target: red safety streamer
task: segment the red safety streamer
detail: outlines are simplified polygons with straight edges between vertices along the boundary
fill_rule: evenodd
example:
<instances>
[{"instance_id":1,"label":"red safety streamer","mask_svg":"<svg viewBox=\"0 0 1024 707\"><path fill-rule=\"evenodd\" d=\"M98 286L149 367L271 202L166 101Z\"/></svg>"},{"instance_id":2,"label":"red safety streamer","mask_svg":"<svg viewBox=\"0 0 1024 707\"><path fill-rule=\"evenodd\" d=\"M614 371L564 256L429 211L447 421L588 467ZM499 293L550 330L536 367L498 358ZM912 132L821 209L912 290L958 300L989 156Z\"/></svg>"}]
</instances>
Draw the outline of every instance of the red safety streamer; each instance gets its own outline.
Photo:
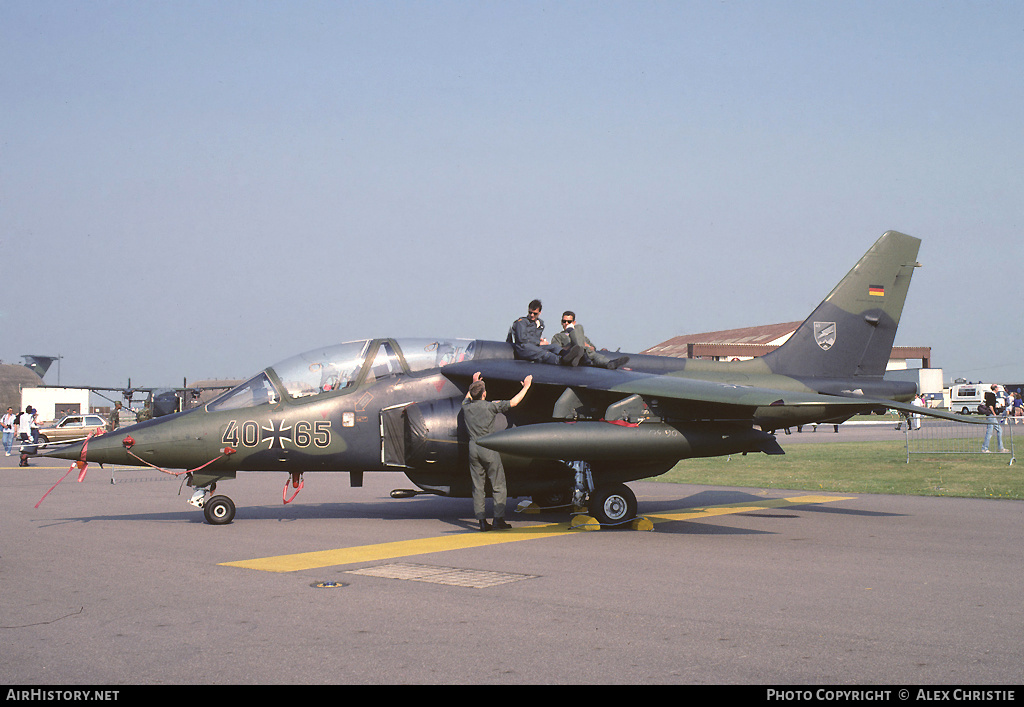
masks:
<instances>
[{"instance_id":1,"label":"red safety streamer","mask_svg":"<svg viewBox=\"0 0 1024 707\"><path fill-rule=\"evenodd\" d=\"M83 482L85 478L88 464L86 460L87 451L89 440L93 437L103 434L104 430L98 427L95 431L87 436L83 444L83 448L79 459L73 463L63 477L56 482L40 499L34 507L37 509L49 494L77 467L79 470L78 482Z\"/></svg>"},{"instance_id":2,"label":"red safety streamer","mask_svg":"<svg viewBox=\"0 0 1024 707\"><path fill-rule=\"evenodd\" d=\"M201 470L221 458L234 454L236 450L226 447L222 449L220 455L200 466L193 469L175 472L165 470L143 459L130 450L135 443L134 439L127 435L122 442L128 454L146 465L166 474L177 476ZM80 470L78 482L84 481L88 464L86 460L89 438L103 434L103 428L99 428L86 438L81 455L79 460L73 463L64 476L47 491L35 506L36 509L53 489L63 481L77 466Z\"/></svg>"},{"instance_id":3,"label":"red safety streamer","mask_svg":"<svg viewBox=\"0 0 1024 707\"><path fill-rule=\"evenodd\" d=\"M293 472L291 476L291 483L296 490L290 499L287 496L289 482L287 480L282 492L282 496L283 504L286 505L295 499L298 494L304 487L304 480L302 477L301 472Z\"/></svg>"}]
</instances>

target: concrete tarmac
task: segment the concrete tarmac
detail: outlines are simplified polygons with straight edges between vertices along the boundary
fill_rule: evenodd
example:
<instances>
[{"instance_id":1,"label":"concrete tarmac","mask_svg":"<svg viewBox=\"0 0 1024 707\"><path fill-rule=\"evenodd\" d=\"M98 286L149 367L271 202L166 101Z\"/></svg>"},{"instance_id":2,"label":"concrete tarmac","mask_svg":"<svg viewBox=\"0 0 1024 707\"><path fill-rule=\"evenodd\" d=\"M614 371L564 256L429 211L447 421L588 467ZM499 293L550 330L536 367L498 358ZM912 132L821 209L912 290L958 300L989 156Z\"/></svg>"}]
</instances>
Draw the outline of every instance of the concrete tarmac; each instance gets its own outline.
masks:
<instances>
[{"instance_id":1,"label":"concrete tarmac","mask_svg":"<svg viewBox=\"0 0 1024 707\"><path fill-rule=\"evenodd\" d=\"M115 469L91 465L82 484L73 472L35 509L37 501L68 468L55 460L34 459L27 470L0 454L0 573L1 682L9 685L364 684L435 683L541 684L986 685L1020 684L1024 654L1020 580L1024 573L1024 505L1016 501L833 494L809 502L807 492L633 482L642 512L658 520L653 531L566 531L561 515L511 515L514 531L478 533L468 499L390 499L390 489L412 487L402 474L367 474L363 489L348 488L348 474L306 474L306 487L292 504L281 505L284 473L245 473L218 488L239 505L233 524L209 526L173 477L151 470ZM312 568L282 571L298 553L318 553ZM264 558L275 571L248 568L244 563ZM502 541L474 547L480 538Z\"/></svg>"}]
</instances>

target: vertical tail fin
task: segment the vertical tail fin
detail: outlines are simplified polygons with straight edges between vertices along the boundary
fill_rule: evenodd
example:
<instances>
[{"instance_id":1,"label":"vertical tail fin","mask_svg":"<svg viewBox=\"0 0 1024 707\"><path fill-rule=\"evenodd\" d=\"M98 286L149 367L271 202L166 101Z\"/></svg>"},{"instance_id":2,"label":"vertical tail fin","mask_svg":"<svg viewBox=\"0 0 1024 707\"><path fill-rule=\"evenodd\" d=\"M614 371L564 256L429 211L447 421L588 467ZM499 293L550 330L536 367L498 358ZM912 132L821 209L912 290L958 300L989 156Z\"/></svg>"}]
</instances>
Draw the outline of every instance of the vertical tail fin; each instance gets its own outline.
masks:
<instances>
[{"instance_id":1,"label":"vertical tail fin","mask_svg":"<svg viewBox=\"0 0 1024 707\"><path fill-rule=\"evenodd\" d=\"M895 231L887 231L877 241L826 298L780 348L762 357L773 373L803 377L847 378L857 376L880 378L885 371L916 262L921 240Z\"/></svg>"}]
</instances>

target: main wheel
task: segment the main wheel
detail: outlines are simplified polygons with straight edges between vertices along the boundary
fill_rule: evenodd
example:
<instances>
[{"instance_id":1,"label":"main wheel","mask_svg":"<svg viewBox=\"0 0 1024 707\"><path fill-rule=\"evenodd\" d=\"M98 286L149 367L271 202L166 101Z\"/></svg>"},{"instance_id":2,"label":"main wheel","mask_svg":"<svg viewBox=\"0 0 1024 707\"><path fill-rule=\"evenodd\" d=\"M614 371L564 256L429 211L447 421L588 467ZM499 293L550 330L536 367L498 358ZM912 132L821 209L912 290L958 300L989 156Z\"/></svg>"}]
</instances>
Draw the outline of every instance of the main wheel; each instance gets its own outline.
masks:
<instances>
[{"instance_id":1,"label":"main wheel","mask_svg":"<svg viewBox=\"0 0 1024 707\"><path fill-rule=\"evenodd\" d=\"M235 515L235 506L232 500L228 496L219 495L212 497L206 501L203 507L204 513L206 520L209 524L216 525L228 524L232 521Z\"/></svg>"},{"instance_id":2,"label":"main wheel","mask_svg":"<svg viewBox=\"0 0 1024 707\"><path fill-rule=\"evenodd\" d=\"M625 484L615 484L597 489L591 496L588 506L589 512L601 525L619 525L636 517L637 511L637 501L634 493Z\"/></svg>"}]
</instances>

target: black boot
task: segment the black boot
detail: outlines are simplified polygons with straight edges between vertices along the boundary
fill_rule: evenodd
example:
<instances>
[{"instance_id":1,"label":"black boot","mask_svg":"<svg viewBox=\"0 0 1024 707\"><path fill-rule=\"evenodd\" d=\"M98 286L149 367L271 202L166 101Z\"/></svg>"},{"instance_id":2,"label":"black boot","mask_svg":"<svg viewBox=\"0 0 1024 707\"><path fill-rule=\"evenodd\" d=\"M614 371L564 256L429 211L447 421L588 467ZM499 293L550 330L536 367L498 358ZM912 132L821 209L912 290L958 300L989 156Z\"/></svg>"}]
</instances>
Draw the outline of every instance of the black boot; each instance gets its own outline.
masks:
<instances>
[{"instance_id":1,"label":"black boot","mask_svg":"<svg viewBox=\"0 0 1024 707\"><path fill-rule=\"evenodd\" d=\"M607 364L606 368L611 369L617 369L621 367L626 364L629 360L629 356L622 356L611 361Z\"/></svg>"},{"instance_id":2,"label":"black boot","mask_svg":"<svg viewBox=\"0 0 1024 707\"><path fill-rule=\"evenodd\" d=\"M503 518L494 518L493 523L493 528L496 530L504 530L511 529L512 525L511 527Z\"/></svg>"},{"instance_id":3,"label":"black boot","mask_svg":"<svg viewBox=\"0 0 1024 707\"><path fill-rule=\"evenodd\" d=\"M481 532L485 532L491 530L491 525L484 519L479 519L479 528Z\"/></svg>"},{"instance_id":4,"label":"black boot","mask_svg":"<svg viewBox=\"0 0 1024 707\"><path fill-rule=\"evenodd\" d=\"M561 365L571 366L575 367L579 365L581 360L585 354L585 350L580 345L572 345L562 356L560 362Z\"/></svg>"}]
</instances>

